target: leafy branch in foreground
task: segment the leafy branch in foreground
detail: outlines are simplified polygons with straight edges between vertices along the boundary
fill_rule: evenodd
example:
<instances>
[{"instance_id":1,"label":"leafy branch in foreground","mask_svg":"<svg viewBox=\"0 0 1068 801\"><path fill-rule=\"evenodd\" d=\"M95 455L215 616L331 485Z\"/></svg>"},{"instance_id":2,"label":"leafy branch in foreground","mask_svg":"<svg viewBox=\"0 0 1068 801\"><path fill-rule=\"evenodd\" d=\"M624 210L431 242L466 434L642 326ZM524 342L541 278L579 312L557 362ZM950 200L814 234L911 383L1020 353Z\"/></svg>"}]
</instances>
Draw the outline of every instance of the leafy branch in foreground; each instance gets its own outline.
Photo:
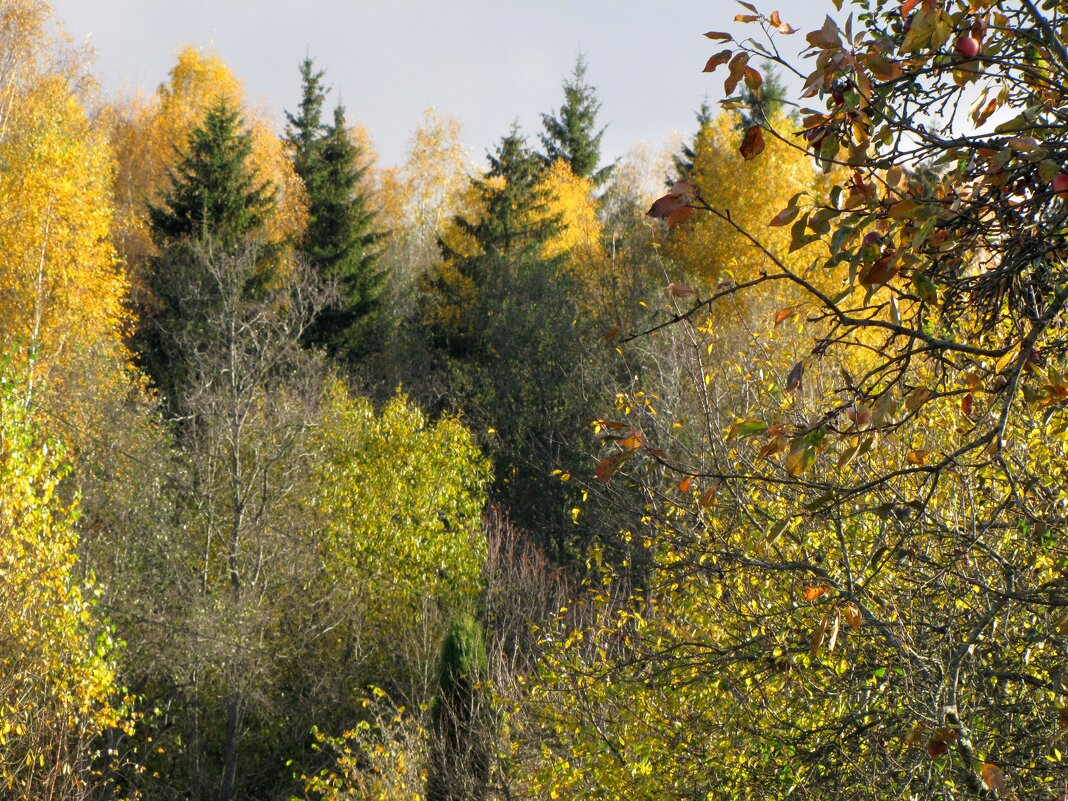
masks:
<instances>
[{"instance_id":1,"label":"leafy branch in foreground","mask_svg":"<svg viewBox=\"0 0 1068 801\"><path fill-rule=\"evenodd\" d=\"M744 161L760 160L771 140L809 152L825 180L791 199L764 230L742 225L726 204L707 203L693 184L681 181L649 211L679 231L707 214L735 231L751 248L748 278L724 278L710 290L673 281L669 314L629 342L673 361L673 372L619 396L618 418L599 423L605 437L597 478L645 493L647 515L629 535L642 547L643 571L598 569L586 603L598 617L548 636L543 671L529 693L555 746L533 757L532 792L623 798L766 797L916 798L1061 797L1068 696L1061 669L1068 646L1064 490L1068 441L1065 316L1068 293L1064 202L1068 60L1061 3L875 1L806 35L807 70L792 65L779 46L796 29L748 3L735 21L756 28L755 37L709 32L727 45L706 64L706 72L727 66L726 95L743 83L758 94L763 78L748 62L757 56L801 76L800 121L764 120L745 129L737 145ZM754 303L776 285L791 286L797 298L739 336L711 312L724 305ZM775 229L789 229L788 259L768 242Z\"/></svg>"}]
</instances>

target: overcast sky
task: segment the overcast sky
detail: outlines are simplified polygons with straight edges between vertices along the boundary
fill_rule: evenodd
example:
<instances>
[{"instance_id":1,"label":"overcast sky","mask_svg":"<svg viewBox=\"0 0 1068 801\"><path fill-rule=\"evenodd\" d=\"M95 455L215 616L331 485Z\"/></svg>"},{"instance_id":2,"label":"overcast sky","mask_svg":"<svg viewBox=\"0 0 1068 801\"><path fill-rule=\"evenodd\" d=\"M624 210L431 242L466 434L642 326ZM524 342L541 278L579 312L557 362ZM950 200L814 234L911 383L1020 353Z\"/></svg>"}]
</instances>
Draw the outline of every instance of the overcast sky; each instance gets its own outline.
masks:
<instances>
[{"instance_id":1,"label":"overcast sky","mask_svg":"<svg viewBox=\"0 0 1068 801\"><path fill-rule=\"evenodd\" d=\"M165 79L179 49L187 44L214 49L245 83L251 102L268 110L281 127L283 109L293 110L299 101L298 63L308 53L325 72L333 97L344 100L350 120L367 126L384 165L401 161L408 138L428 105L461 121L472 158L478 162L516 119L533 143L540 128L540 115L561 105L561 81L580 50L586 55L590 77L602 102L600 121L608 126L602 146L606 161L620 155L639 140L659 144L672 130L691 131L694 111L707 92L712 101L722 98L723 70L713 77L700 73L705 60L722 45L703 38L704 31L734 27L733 16L745 10L730 0L526 0L256 0L52 0L58 16L75 40L89 39L97 54L97 73L106 92L153 88ZM795 2L781 2L783 19L804 31L816 27L832 6L829 0L816 0L797 10ZM795 49L803 44L800 34L792 37Z\"/></svg>"}]
</instances>

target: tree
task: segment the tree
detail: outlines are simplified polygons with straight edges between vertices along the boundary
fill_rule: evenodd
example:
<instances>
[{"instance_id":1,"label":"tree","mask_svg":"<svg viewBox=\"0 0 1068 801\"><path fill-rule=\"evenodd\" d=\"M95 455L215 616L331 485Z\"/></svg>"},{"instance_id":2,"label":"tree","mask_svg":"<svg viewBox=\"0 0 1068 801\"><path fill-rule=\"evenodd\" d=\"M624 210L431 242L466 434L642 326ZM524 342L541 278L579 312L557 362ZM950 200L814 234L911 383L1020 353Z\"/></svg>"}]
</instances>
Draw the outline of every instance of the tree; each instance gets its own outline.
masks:
<instances>
[{"instance_id":1,"label":"tree","mask_svg":"<svg viewBox=\"0 0 1068 801\"><path fill-rule=\"evenodd\" d=\"M692 143L683 143L680 153L673 155L672 160L674 168L674 174L668 177L667 182L669 187L678 181L687 181L692 179L697 148L707 128L711 124L714 115L706 96L696 113L697 129Z\"/></svg>"},{"instance_id":2,"label":"tree","mask_svg":"<svg viewBox=\"0 0 1068 801\"><path fill-rule=\"evenodd\" d=\"M170 186L169 171L175 168L186 148L191 132L202 124L209 109L224 101L232 108L243 108L247 130L252 136L252 151L248 159L253 171L278 189L278 207L266 222L265 237L279 247L300 237L306 223L306 193L275 130L275 123L247 107L242 83L217 55L187 46L180 51L167 79L147 98L136 97L101 108L99 115L102 126L107 129L115 157L114 193L117 214L112 238L129 271L134 308L151 306L151 294L147 287L151 259L158 255L152 235L148 206L161 204Z\"/></svg>"},{"instance_id":3,"label":"tree","mask_svg":"<svg viewBox=\"0 0 1068 801\"><path fill-rule=\"evenodd\" d=\"M489 168L484 176L471 181L472 213L456 215L440 241L444 262L429 281L428 306L423 313L432 330L448 352L457 357L477 353L480 346L479 330L485 316L473 305L480 287L505 286L528 263L539 261L542 249L558 229L558 219L543 214L549 199L540 183L541 161L528 148L517 127L513 127L509 134L502 138L495 154L488 156ZM544 269L552 269L552 263L545 263Z\"/></svg>"},{"instance_id":4,"label":"tree","mask_svg":"<svg viewBox=\"0 0 1068 801\"><path fill-rule=\"evenodd\" d=\"M434 730L426 790L427 801L479 801L486 798L490 767L487 739L488 734L486 722L478 718L483 715L480 682L488 670L482 628L471 616L459 618L451 625L442 643L438 671L438 688L433 707Z\"/></svg>"},{"instance_id":5,"label":"tree","mask_svg":"<svg viewBox=\"0 0 1068 801\"><path fill-rule=\"evenodd\" d=\"M548 727L561 741L542 762L535 792L580 795L587 789L611 798L776 797L1037 797L1061 792L1059 740L1068 700L1060 674L1065 628L1059 466L1068 451L1064 421L1064 214L1056 183L1065 130L1058 120L1067 68L1059 7L1007 1L966 6L929 2L862 2L844 30L831 18L805 37L815 57L802 94L823 105L802 119L803 139L773 122L750 126L739 149L744 160L762 159L760 143L771 136L807 149L828 177L824 188L797 195L766 223L790 229L790 249L813 248L806 268L774 253L765 230L737 222L729 199L711 202L681 185L650 210L658 218L689 206L726 224L771 263L753 282L724 282L700 301L690 297L656 326L688 347L689 404L669 395L650 413L632 392L621 405L621 432L599 463L603 479L619 473L656 496L642 535L651 568L637 589L610 573L593 592L600 620L554 639L540 691L583 700ZM757 363L718 349L705 310L764 292L779 282L801 291L797 308L783 309L781 322L795 319L808 341L767 333ZM772 39L769 45L710 31L709 38L731 42L705 69L729 64L727 95L743 80L756 85L747 62L795 31L778 16L757 11L737 18ZM838 272L845 280L837 293L818 284ZM1003 123L986 124L1000 108Z\"/></svg>"},{"instance_id":6,"label":"tree","mask_svg":"<svg viewBox=\"0 0 1068 801\"><path fill-rule=\"evenodd\" d=\"M323 125L321 115L326 90L321 86L322 72L315 72L310 58L301 64L303 95L299 116L288 114L287 142L293 153L294 167L304 182L309 204L309 220L301 245L302 252L323 277L338 283L339 304L323 311L308 333L308 344L323 346L333 355L352 366L383 345L386 324L383 306L386 275L377 266L381 233L377 229L371 200L361 185L366 169L361 151L350 136L342 104L335 107L332 126Z\"/></svg>"},{"instance_id":7,"label":"tree","mask_svg":"<svg viewBox=\"0 0 1068 801\"><path fill-rule=\"evenodd\" d=\"M243 126L239 111L225 101L220 101L209 109L203 123L190 134L186 148L177 166L168 171L170 186L160 206L149 206L149 217L157 245L162 248L179 241L194 240L230 251L248 236L261 231L274 207L276 190L269 182L259 180L251 170L249 161L252 150L252 136Z\"/></svg>"},{"instance_id":8,"label":"tree","mask_svg":"<svg viewBox=\"0 0 1068 801\"><path fill-rule=\"evenodd\" d=\"M142 364L174 413L180 404L189 377L187 371L196 364L196 354L210 347L219 332L208 324L224 301L219 282L204 269L203 251L216 252L220 259L236 253L252 239L262 237L275 204L275 187L257 177L249 163L252 146L252 135L243 129L239 112L223 100L210 109L202 124L190 134L187 148L178 165L169 172L171 186L161 205L149 207L153 236L159 252L147 285L152 294L152 305L143 309L138 344ZM277 256L267 247L254 250L260 260L257 269L246 274L244 292L250 296L272 283Z\"/></svg>"},{"instance_id":9,"label":"tree","mask_svg":"<svg viewBox=\"0 0 1068 801\"><path fill-rule=\"evenodd\" d=\"M0 346L25 377L35 401L50 409L77 417L88 413L90 394L123 385L129 356L121 341L129 318L124 308L128 282L110 240L114 207L109 185L113 166L107 143L86 112L88 96L85 90L85 57L63 38L45 2L22 0L0 7L0 107L4 108L0 142L0 191L5 199L0 212L0 248L4 255L0 269ZM68 446L77 449L85 437L69 432ZM92 379L86 378L89 364L99 371Z\"/></svg>"},{"instance_id":10,"label":"tree","mask_svg":"<svg viewBox=\"0 0 1068 801\"><path fill-rule=\"evenodd\" d=\"M613 165L599 167L601 141L605 128L596 132L596 117L601 105L597 99L595 89L586 80L587 67L583 54L578 55L571 77L563 82L564 102L559 111L541 115L544 133L539 136L545 151L543 158L548 164L561 159L567 162L575 175L589 179L599 187L610 175Z\"/></svg>"},{"instance_id":11,"label":"tree","mask_svg":"<svg viewBox=\"0 0 1068 801\"><path fill-rule=\"evenodd\" d=\"M111 791L100 769L105 765L100 750L104 733L130 725L116 678L117 642L93 600L95 583L80 576L78 554L77 503L62 499L61 483L70 470L61 447L34 422L27 406L27 385L5 363L0 381L0 438L5 456L0 462L0 520L0 561L4 566L4 586L0 598L0 690L7 699L0 714L0 777L6 796L15 799L87 799Z\"/></svg>"}]
</instances>

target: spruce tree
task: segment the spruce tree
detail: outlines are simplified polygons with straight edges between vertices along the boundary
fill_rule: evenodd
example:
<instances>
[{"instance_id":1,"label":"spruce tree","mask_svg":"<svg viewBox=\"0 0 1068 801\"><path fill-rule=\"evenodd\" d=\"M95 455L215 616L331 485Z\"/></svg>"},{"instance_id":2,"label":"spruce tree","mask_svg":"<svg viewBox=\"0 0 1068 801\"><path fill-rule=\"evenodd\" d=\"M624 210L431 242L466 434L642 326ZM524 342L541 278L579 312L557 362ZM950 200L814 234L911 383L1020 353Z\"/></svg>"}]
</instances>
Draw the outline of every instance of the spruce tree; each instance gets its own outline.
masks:
<instances>
[{"instance_id":1,"label":"spruce tree","mask_svg":"<svg viewBox=\"0 0 1068 801\"><path fill-rule=\"evenodd\" d=\"M580 54L577 58L572 74L563 84L564 102L559 111L541 115L544 131L540 138L545 151L543 158L549 163L562 159L567 161L575 175L590 178L598 187L609 177L612 164L599 169L601 142L605 129L596 130L596 117L601 105L597 99L595 89L586 80L587 69L584 57Z\"/></svg>"},{"instance_id":2,"label":"spruce tree","mask_svg":"<svg viewBox=\"0 0 1068 801\"><path fill-rule=\"evenodd\" d=\"M451 625L444 639L438 665L438 688L433 704L433 737L426 789L427 801L477 801L486 797L489 774L489 758L487 722L480 708L479 680L485 676L487 664L482 628L472 616L466 614Z\"/></svg>"},{"instance_id":3,"label":"spruce tree","mask_svg":"<svg viewBox=\"0 0 1068 801\"><path fill-rule=\"evenodd\" d=\"M159 206L149 205L150 230L158 250L147 276L150 300L140 312L141 326L133 341L142 365L159 390L170 413L177 415L197 354L207 350L218 333L207 321L217 319L224 289L208 267L212 260L236 255L250 244L262 245L264 227L275 206L275 188L268 182L258 180L250 163L252 136L245 130L238 110L222 100L209 109L202 123L192 131L178 164L169 171L170 187ZM240 260L248 268L242 278L243 292L251 298L273 280L276 255L271 247L257 246L255 260Z\"/></svg>"},{"instance_id":4,"label":"spruce tree","mask_svg":"<svg viewBox=\"0 0 1068 801\"><path fill-rule=\"evenodd\" d=\"M315 71L313 59L305 58L300 65L302 84L302 97L298 114L285 113L287 121L286 138L292 151L295 170L301 178L310 196L318 192L321 186L324 171L321 162L321 152L326 130L322 117L326 91L322 84L323 71Z\"/></svg>"},{"instance_id":5,"label":"spruce tree","mask_svg":"<svg viewBox=\"0 0 1068 801\"><path fill-rule=\"evenodd\" d=\"M270 183L257 180L249 164L252 148L252 135L244 129L239 110L221 100L209 109L202 124L192 131L178 165L169 171L170 188L160 206L150 205L149 212L152 234L157 247L164 249L184 239L196 240L216 247L233 248L246 236L262 229L275 204L275 189Z\"/></svg>"},{"instance_id":6,"label":"spruce tree","mask_svg":"<svg viewBox=\"0 0 1068 801\"><path fill-rule=\"evenodd\" d=\"M337 284L339 293L338 303L320 313L308 331L306 344L324 347L335 357L351 366L381 347L386 331L384 300L385 274L376 266L379 253L376 244L380 239L370 201L360 184L366 171L361 150L350 137L342 104L335 107L332 125L323 125L321 117L326 91L321 84L322 72L315 72L310 58L301 64L303 92L299 115L288 114L287 140L292 150L294 166L308 193L309 213L308 227L300 244L301 252L321 276Z\"/></svg>"},{"instance_id":7,"label":"spruce tree","mask_svg":"<svg viewBox=\"0 0 1068 801\"><path fill-rule=\"evenodd\" d=\"M489 168L483 176L471 180L483 212L473 219L457 214L454 223L477 247L477 254L467 255L454 251L444 240L439 242L449 276L459 275L459 282L440 273L430 281L426 300L441 313L431 315L446 323L434 327L430 333L436 344L452 357L463 360L478 360L485 351L485 341L481 334L492 307L506 300L518 273L523 269L553 270L557 262L540 258L544 245L559 228L559 219L545 213L549 198L540 184L543 161L527 145L517 126L513 126L494 152L488 156ZM467 297L462 293L474 287L476 297Z\"/></svg>"},{"instance_id":8,"label":"spruce tree","mask_svg":"<svg viewBox=\"0 0 1068 801\"><path fill-rule=\"evenodd\" d=\"M738 127L743 131L756 124L769 125L769 119L782 112L787 92L787 87L778 73L771 64L765 63L762 70L763 81L760 87L755 91L744 82L741 97L742 106L740 110L741 116Z\"/></svg>"},{"instance_id":9,"label":"spruce tree","mask_svg":"<svg viewBox=\"0 0 1068 801\"><path fill-rule=\"evenodd\" d=\"M712 120L712 110L706 96L696 114L698 128L692 142L683 144L681 153L673 156L674 175L667 177L666 182L669 186L678 181L694 179L694 163L696 156L697 144L705 130Z\"/></svg>"}]
</instances>

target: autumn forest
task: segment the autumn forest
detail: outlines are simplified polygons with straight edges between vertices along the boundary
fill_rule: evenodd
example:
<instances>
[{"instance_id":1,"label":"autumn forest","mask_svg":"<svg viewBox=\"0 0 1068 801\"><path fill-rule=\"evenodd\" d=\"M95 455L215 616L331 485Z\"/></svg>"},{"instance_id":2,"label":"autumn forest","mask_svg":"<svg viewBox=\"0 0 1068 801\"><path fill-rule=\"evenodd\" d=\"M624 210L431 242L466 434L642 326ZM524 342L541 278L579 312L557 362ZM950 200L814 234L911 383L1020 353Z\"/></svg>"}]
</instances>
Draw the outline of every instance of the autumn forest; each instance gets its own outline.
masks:
<instances>
[{"instance_id":1,"label":"autumn forest","mask_svg":"<svg viewBox=\"0 0 1068 801\"><path fill-rule=\"evenodd\" d=\"M72 42L46 0L0 0L0 782L3 798L49 801L449 801L801 799L1068 799L1068 5L1060 0L829 0L821 28L801 31L780 11L745 2L705 34L705 77L723 102L695 101L693 127L664 158L604 157L601 105L584 55L562 66L559 100L534 131L513 126L475 163L463 148L459 121L428 110L397 167L378 163L371 135L331 91L331 74L310 55L292 68L302 88L275 120L248 100L241 78L214 51L184 47L156 89L110 97L98 87L89 50Z\"/></svg>"}]
</instances>

